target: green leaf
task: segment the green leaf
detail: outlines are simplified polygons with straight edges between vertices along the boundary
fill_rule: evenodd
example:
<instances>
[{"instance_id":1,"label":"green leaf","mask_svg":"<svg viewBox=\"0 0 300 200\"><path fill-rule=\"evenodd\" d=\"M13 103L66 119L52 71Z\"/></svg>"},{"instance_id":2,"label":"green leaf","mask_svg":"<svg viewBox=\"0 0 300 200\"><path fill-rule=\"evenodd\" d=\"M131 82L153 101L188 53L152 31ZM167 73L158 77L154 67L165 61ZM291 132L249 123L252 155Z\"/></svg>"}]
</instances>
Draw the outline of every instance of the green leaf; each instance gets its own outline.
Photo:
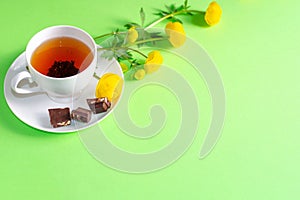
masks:
<instances>
[{"instance_id":1,"label":"green leaf","mask_svg":"<svg viewBox=\"0 0 300 200\"><path fill-rule=\"evenodd\" d=\"M126 27L128 29L130 29L132 27L136 27L140 28L142 26L137 23L131 22L132 23L128 23L123 26Z\"/></svg>"},{"instance_id":2,"label":"green leaf","mask_svg":"<svg viewBox=\"0 0 300 200\"><path fill-rule=\"evenodd\" d=\"M171 12L175 12L176 11L176 7L175 4L171 4L170 6L170 10Z\"/></svg>"},{"instance_id":3,"label":"green leaf","mask_svg":"<svg viewBox=\"0 0 300 200\"><path fill-rule=\"evenodd\" d=\"M175 10L177 11L181 11L185 9L183 5L182 5Z\"/></svg>"},{"instance_id":4,"label":"green leaf","mask_svg":"<svg viewBox=\"0 0 300 200\"><path fill-rule=\"evenodd\" d=\"M169 7L171 6L165 5L166 8L169 12L170 14L172 12L171 8Z\"/></svg>"},{"instance_id":5,"label":"green leaf","mask_svg":"<svg viewBox=\"0 0 300 200\"><path fill-rule=\"evenodd\" d=\"M110 59L114 58L114 52L109 50L104 51L101 55L101 57L105 58L109 60L112 60Z\"/></svg>"},{"instance_id":6,"label":"green leaf","mask_svg":"<svg viewBox=\"0 0 300 200\"><path fill-rule=\"evenodd\" d=\"M127 80L134 80L134 75L136 71L133 67L132 69L131 69L124 74L124 79Z\"/></svg>"},{"instance_id":7,"label":"green leaf","mask_svg":"<svg viewBox=\"0 0 300 200\"><path fill-rule=\"evenodd\" d=\"M188 0L185 0L184 3L184 8L186 8L187 10L188 4Z\"/></svg>"},{"instance_id":8,"label":"green leaf","mask_svg":"<svg viewBox=\"0 0 300 200\"><path fill-rule=\"evenodd\" d=\"M145 18L145 13L142 7L140 11L141 24L142 28L144 26Z\"/></svg>"},{"instance_id":9,"label":"green leaf","mask_svg":"<svg viewBox=\"0 0 300 200\"><path fill-rule=\"evenodd\" d=\"M136 29L138 33L138 37L137 41L142 40L144 40L150 38L150 36L148 32L143 29Z\"/></svg>"},{"instance_id":10,"label":"green leaf","mask_svg":"<svg viewBox=\"0 0 300 200\"><path fill-rule=\"evenodd\" d=\"M124 60L128 61L133 59L133 57L131 53L126 51L127 52L122 53L124 54L119 57L117 57L117 60L120 61L126 61Z\"/></svg>"},{"instance_id":11,"label":"green leaf","mask_svg":"<svg viewBox=\"0 0 300 200\"><path fill-rule=\"evenodd\" d=\"M127 55L129 59L133 59L133 55L129 52L126 52L126 56Z\"/></svg>"},{"instance_id":12,"label":"green leaf","mask_svg":"<svg viewBox=\"0 0 300 200\"><path fill-rule=\"evenodd\" d=\"M132 26L130 24L126 24L123 26L127 28L125 29L130 29Z\"/></svg>"},{"instance_id":13,"label":"green leaf","mask_svg":"<svg viewBox=\"0 0 300 200\"><path fill-rule=\"evenodd\" d=\"M122 45L124 41L124 40L123 36L119 35L114 35L113 39L112 39L110 47L117 47Z\"/></svg>"},{"instance_id":14,"label":"green leaf","mask_svg":"<svg viewBox=\"0 0 300 200\"><path fill-rule=\"evenodd\" d=\"M126 49L117 49L115 52L115 56L119 57L123 57L122 56L126 55Z\"/></svg>"},{"instance_id":15,"label":"green leaf","mask_svg":"<svg viewBox=\"0 0 300 200\"><path fill-rule=\"evenodd\" d=\"M169 12L165 12L169 14L175 12L176 11L176 7L175 4L171 4L170 6L166 5L165 6L168 11Z\"/></svg>"},{"instance_id":16,"label":"green leaf","mask_svg":"<svg viewBox=\"0 0 300 200\"><path fill-rule=\"evenodd\" d=\"M173 17L172 20L172 22L180 22L182 24L184 23L178 18Z\"/></svg>"},{"instance_id":17,"label":"green leaf","mask_svg":"<svg viewBox=\"0 0 300 200\"><path fill-rule=\"evenodd\" d=\"M151 34L150 32L150 37L153 38L163 38L162 33L160 32L152 32Z\"/></svg>"}]
</instances>

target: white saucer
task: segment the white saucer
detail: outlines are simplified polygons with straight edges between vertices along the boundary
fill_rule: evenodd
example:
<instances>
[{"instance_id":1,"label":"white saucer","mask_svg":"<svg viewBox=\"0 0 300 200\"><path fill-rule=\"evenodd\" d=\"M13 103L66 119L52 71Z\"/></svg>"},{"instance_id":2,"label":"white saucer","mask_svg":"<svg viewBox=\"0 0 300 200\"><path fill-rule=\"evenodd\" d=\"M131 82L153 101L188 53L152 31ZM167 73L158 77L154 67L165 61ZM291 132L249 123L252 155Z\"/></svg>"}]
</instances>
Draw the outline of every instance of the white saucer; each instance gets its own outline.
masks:
<instances>
[{"instance_id":1,"label":"white saucer","mask_svg":"<svg viewBox=\"0 0 300 200\"><path fill-rule=\"evenodd\" d=\"M18 73L25 70L27 63L25 57L25 53L22 53L12 64L7 72L4 83L4 94L8 105L14 114L22 121L30 126L43 131L57 133L68 132L72 132L82 130L91 126L99 122L111 113L114 108L118 105L119 100L116 102L112 102L112 106L107 112L98 114L93 114L90 123L83 123L72 120L71 125L63 127L55 128L51 127L48 111L49 108L60 108L69 107L70 110L75 109L78 107L89 108L87 104L86 99L95 97L95 90L98 80L95 78L93 78L87 87L80 96L79 98L70 103L57 103L53 101L44 93L37 94L33 95L19 95L12 91L11 86L11 79ZM109 72L117 74L124 79L123 74L121 68L119 64L116 60L108 60L98 56L98 59L96 71L95 71L98 76L102 76L102 74Z\"/></svg>"}]
</instances>

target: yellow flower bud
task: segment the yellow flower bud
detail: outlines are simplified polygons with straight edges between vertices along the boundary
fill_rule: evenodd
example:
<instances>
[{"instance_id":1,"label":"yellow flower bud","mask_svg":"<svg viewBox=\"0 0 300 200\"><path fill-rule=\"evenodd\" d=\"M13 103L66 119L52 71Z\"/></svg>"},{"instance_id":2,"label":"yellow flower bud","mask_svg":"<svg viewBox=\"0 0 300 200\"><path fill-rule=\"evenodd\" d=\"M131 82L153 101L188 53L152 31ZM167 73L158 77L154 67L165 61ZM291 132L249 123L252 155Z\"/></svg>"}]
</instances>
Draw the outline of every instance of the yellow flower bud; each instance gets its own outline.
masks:
<instances>
[{"instance_id":1,"label":"yellow flower bud","mask_svg":"<svg viewBox=\"0 0 300 200\"><path fill-rule=\"evenodd\" d=\"M139 69L135 72L134 77L135 79L139 80L143 79L146 73L144 69Z\"/></svg>"},{"instance_id":2,"label":"yellow flower bud","mask_svg":"<svg viewBox=\"0 0 300 200\"><path fill-rule=\"evenodd\" d=\"M131 27L128 31L127 36L127 40L129 43L133 43L137 40L138 36L138 32L136 31L135 27Z\"/></svg>"},{"instance_id":3,"label":"yellow flower bud","mask_svg":"<svg viewBox=\"0 0 300 200\"><path fill-rule=\"evenodd\" d=\"M166 24L165 31L168 36L169 36L169 40L171 44L175 47L179 47L183 45L184 44L186 39L186 35L182 24L179 22L170 22Z\"/></svg>"},{"instance_id":4,"label":"yellow flower bud","mask_svg":"<svg viewBox=\"0 0 300 200\"><path fill-rule=\"evenodd\" d=\"M210 3L207 9L204 17L207 24L211 26L212 25L213 25L217 24L220 20L222 12L222 10L218 3L214 1Z\"/></svg>"},{"instance_id":5,"label":"yellow flower bud","mask_svg":"<svg viewBox=\"0 0 300 200\"><path fill-rule=\"evenodd\" d=\"M163 58L159 51L155 50L151 52L148 55L148 57L145 62L144 67L145 70L147 74L150 73L151 73L158 70L163 62Z\"/></svg>"},{"instance_id":6,"label":"yellow flower bud","mask_svg":"<svg viewBox=\"0 0 300 200\"><path fill-rule=\"evenodd\" d=\"M120 63L121 68L123 73L127 72L128 70L128 66L124 63Z\"/></svg>"},{"instance_id":7,"label":"yellow flower bud","mask_svg":"<svg viewBox=\"0 0 300 200\"><path fill-rule=\"evenodd\" d=\"M117 99L118 99L122 91L123 85L123 80L119 75L111 73L106 73L100 78L97 84L95 92L95 96L98 98L103 97L107 97L109 101L113 102Z\"/></svg>"}]
</instances>

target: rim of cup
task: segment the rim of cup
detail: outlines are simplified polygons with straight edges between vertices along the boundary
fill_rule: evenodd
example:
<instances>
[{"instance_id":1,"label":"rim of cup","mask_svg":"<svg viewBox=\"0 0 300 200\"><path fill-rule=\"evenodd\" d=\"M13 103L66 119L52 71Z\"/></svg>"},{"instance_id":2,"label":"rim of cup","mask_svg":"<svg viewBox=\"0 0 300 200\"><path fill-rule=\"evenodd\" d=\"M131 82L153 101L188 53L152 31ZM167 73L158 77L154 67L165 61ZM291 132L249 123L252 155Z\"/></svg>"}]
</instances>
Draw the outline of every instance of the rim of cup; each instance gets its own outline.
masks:
<instances>
[{"instance_id":1,"label":"rim of cup","mask_svg":"<svg viewBox=\"0 0 300 200\"><path fill-rule=\"evenodd\" d=\"M27 63L29 68L35 71L35 73L36 73L45 78L56 80L64 80L77 78L77 76L87 70L97 55L96 53L97 51L97 46L93 38L87 32L80 28L74 26L68 25L54 25L56 26L51 26L43 29L33 35L27 44L25 52L26 60ZM46 41L50 39L57 38L57 36L55 37L50 37L46 39L41 41L39 45L37 45L35 49L34 49L29 58L28 51L29 45L38 35L43 33L52 29L57 29L60 28L69 28L74 29L83 33L86 35L93 45L93 49L90 48L90 45L86 44L87 43L83 41L78 38L74 37L72 38L74 38L80 41L86 45L87 45L93 55L93 58L91 62L87 68L80 72L74 75L66 77L60 78L48 76L43 74L34 68L30 62L33 54L36 49L37 48ZM71 37L73 36L69 36L69 35L65 37ZM64 35L61 36L64 37Z\"/></svg>"}]
</instances>

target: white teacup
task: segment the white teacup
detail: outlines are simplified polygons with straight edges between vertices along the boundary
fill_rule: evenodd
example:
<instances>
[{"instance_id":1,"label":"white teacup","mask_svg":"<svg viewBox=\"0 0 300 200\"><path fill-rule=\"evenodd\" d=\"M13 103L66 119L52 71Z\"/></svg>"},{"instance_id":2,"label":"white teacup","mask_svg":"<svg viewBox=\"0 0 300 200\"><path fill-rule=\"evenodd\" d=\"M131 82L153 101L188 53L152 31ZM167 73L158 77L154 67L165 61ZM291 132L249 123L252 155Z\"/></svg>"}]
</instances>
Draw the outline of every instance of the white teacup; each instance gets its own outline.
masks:
<instances>
[{"instance_id":1,"label":"white teacup","mask_svg":"<svg viewBox=\"0 0 300 200\"><path fill-rule=\"evenodd\" d=\"M62 25L60 26L54 26L44 29L33 36L27 45L26 50L26 60L28 64L29 71L23 71L19 73L12 79L11 83L11 87L16 93L21 94L29 94L41 92L46 92L48 96L52 99L57 102L69 102L74 98L78 97L91 80L96 67L97 61L97 47L93 39L89 34L82 30L76 27L70 26L66 26ZM57 38L60 37L69 37L74 38L84 43L88 47L90 48L93 57L90 63L87 68L75 75L63 78L56 78L45 75L41 73L34 68L31 63L31 59L34 52L41 44L50 39ZM23 79L27 79L31 82L35 82L37 85L36 87L26 88L19 87L20 83Z\"/></svg>"}]
</instances>

